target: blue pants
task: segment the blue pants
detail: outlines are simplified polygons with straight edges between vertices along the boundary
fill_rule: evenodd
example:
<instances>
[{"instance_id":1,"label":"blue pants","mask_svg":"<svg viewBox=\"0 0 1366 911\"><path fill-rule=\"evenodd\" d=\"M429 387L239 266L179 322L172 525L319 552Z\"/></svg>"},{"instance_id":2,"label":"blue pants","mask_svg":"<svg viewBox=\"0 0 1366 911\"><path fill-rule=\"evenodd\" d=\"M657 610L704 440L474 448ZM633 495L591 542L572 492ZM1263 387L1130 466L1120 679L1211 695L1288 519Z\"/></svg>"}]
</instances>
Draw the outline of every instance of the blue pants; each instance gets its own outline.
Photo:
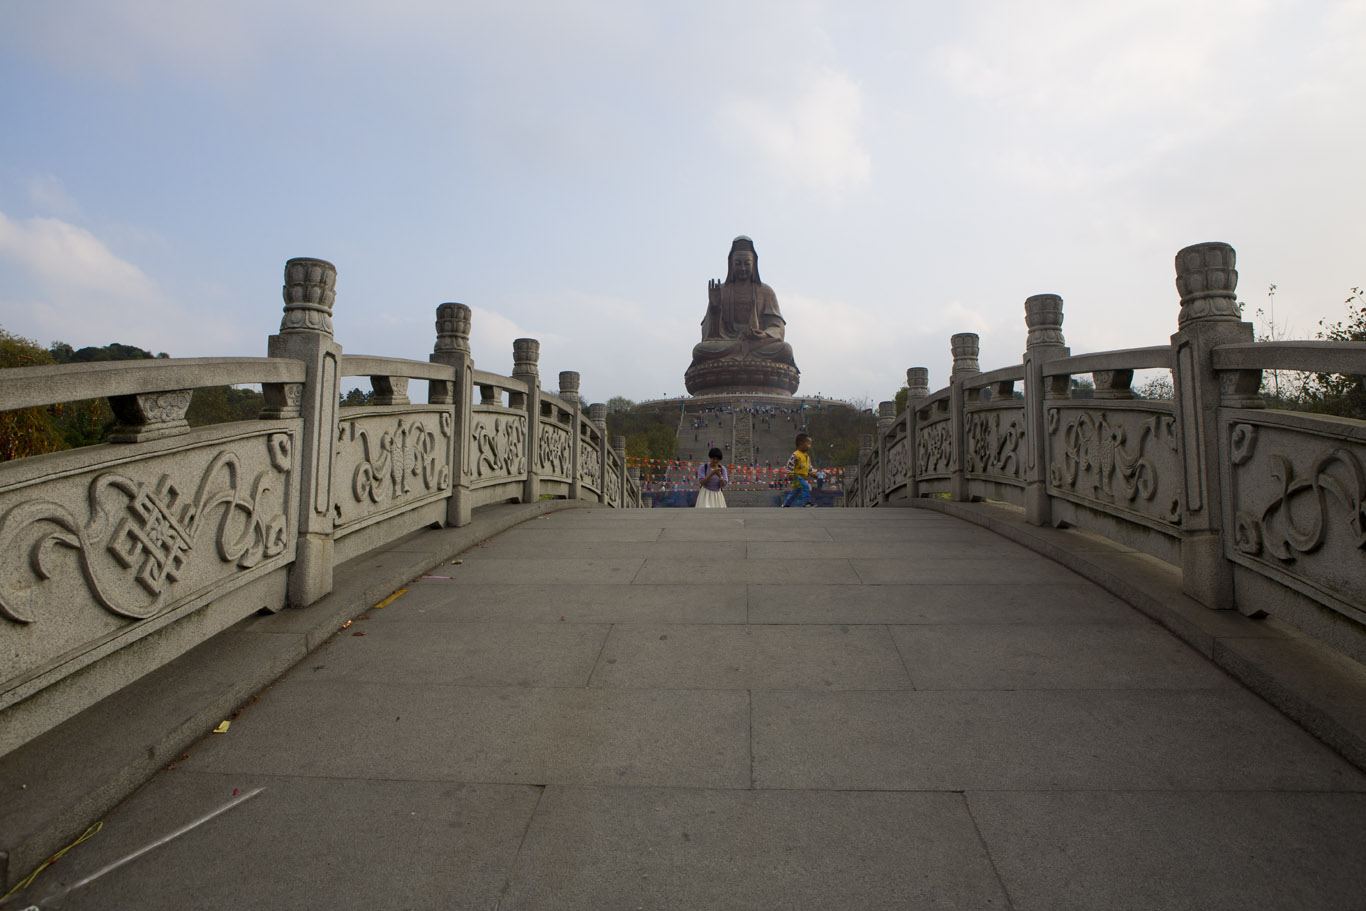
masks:
<instances>
[{"instance_id":1,"label":"blue pants","mask_svg":"<svg viewBox=\"0 0 1366 911\"><path fill-rule=\"evenodd\" d=\"M782 503L782 507L802 507L810 503L811 492L810 485L806 479L798 477L793 479L795 486L791 489Z\"/></svg>"}]
</instances>

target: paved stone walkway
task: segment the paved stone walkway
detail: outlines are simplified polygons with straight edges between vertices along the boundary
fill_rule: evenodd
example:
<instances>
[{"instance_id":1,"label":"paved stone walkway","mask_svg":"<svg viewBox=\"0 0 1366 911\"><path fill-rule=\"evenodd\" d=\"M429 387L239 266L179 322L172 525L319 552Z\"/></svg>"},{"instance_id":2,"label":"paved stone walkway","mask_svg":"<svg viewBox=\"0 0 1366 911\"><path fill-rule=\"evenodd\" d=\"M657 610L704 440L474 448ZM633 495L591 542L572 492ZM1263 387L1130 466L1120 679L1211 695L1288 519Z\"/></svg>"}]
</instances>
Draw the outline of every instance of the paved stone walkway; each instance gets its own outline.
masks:
<instances>
[{"instance_id":1,"label":"paved stone walkway","mask_svg":"<svg viewBox=\"0 0 1366 911\"><path fill-rule=\"evenodd\" d=\"M211 735L112 814L100 833L43 876L32 899L78 879L261 786L265 791L67 896L63 908L608 909L1329 909L1366 909L1366 777L1161 628L1077 575L981 528L926 510L565 510L527 522L470 551L356 622L274 684L221 735Z\"/></svg>"}]
</instances>

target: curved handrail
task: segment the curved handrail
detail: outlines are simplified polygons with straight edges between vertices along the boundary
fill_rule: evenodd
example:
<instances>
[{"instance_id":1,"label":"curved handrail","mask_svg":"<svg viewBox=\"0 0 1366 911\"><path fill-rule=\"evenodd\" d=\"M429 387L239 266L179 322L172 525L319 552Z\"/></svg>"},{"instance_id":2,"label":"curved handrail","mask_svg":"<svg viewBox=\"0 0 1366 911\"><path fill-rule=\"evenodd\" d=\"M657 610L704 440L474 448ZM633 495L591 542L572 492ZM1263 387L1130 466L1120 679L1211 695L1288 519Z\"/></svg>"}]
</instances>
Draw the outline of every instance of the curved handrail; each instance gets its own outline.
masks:
<instances>
[{"instance_id":1,"label":"curved handrail","mask_svg":"<svg viewBox=\"0 0 1366 911\"><path fill-rule=\"evenodd\" d=\"M1149 369L1171 369L1173 365L1171 346L1153 346L1147 347L1114 350L1076 355L1047 361L1042 366L1043 376L1085 374L1100 371Z\"/></svg>"},{"instance_id":2,"label":"curved handrail","mask_svg":"<svg viewBox=\"0 0 1366 911\"><path fill-rule=\"evenodd\" d=\"M1295 370L1315 373L1355 375L1366 374L1366 342L1310 341L1280 341L1230 344L1215 347L1211 353L1214 370L1245 370L1258 369Z\"/></svg>"},{"instance_id":3,"label":"curved handrail","mask_svg":"<svg viewBox=\"0 0 1366 911\"><path fill-rule=\"evenodd\" d=\"M291 358L255 358L239 357L136 360L24 367L5 370L0 385L0 411L4 411L99 398L215 386L266 383L303 383L306 377L306 364Z\"/></svg>"},{"instance_id":4,"label":"curved handrail","mask_svg":"<svg viewBox=\"0 0 1366 911\"><path fill-rule=\"evenodd\" d=\"M448 365L398 358L364 355L349 355L343 354L340 359L339 376L392 376L416 379L450 381L454 380L454 368Z\"/></svg>"}]
</instances>

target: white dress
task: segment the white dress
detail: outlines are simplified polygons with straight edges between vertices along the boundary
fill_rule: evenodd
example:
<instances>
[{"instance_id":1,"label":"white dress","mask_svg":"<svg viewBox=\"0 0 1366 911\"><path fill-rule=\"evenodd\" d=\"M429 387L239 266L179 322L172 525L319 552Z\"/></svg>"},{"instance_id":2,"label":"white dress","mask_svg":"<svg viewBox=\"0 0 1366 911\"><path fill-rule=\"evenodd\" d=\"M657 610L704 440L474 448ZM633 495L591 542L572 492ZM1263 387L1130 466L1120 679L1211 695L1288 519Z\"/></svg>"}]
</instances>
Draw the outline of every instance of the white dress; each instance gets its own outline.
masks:
<instances>
[{"instance_id":1,"label":"white dress","mask_svg":"<svg viewBox=\"0 0 1366 911\"><path fill-rule=\"evenodd\" d=\"M726 503L724 495L720 489L715 490L703 485L699 490L696 504L696 508L726 508ZM710 473L710 463L705 463L698 468L698 482L704 480ZM728 474L723 465L721 479L728 482Z\"/></svg>"}]
</instances>

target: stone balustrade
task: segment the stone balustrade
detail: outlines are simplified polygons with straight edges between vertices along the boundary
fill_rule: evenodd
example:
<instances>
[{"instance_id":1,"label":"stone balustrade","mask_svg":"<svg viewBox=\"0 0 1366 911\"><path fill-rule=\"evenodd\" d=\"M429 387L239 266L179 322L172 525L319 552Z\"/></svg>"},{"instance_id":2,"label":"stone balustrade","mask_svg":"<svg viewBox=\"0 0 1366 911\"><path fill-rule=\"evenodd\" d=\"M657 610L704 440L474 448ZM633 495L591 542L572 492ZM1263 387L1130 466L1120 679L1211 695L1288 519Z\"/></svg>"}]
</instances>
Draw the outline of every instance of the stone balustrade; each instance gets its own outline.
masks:
<instances>
[{"instance_id":1,"label":"stone balustrade","mask_svg":"<svg viewBox=\"0 0 1366 911\"><path fill-rule=\"evenodd\" d=\"M1025 301L1026 349L1021 363L983 373L978 366L978 338L970 332L952 336L954 364L948 387L931 392L925 367L908 369L908 408L890 421L882 414L875 437L860 445L859 465L847 467L846 506L915 505L917 498L946 497L959 502L994 501L1018 507L1032 524L1077 527L1181 568L1185 593L1211 608L1276 615L1363 663L1366 654L1366 421L1266 408L1258 392L1265 369L1366 376L1366 342L1253 342L1253 327L1239 318L1233 248L1219 243L1185 248L1176 257L1180 297L1177 330L1167 345L1072 355L1062 336L1063 299L1053 294L1034 295ZM1138 370L1170 370L1173 399L1140 399L1131 387ZM1073 395L1073 378L1089 375L1095 390L1087 399Z\"/></svg>"},{"instance_id":2,"label":"stone balustrade","mask_svg":"<svg viewBox=\"0 0 1366 911\"><path fill-rule=\"evenodd\" d=\"M0 756L254 612L310 605L331 591L334 566L425 526L468 524L473 508L498 502L566 498L629 508L642 506L639 482L625 470L624 445L605 446L605 406L582 404L574 372L561 373L559 395L540 390L536 339L514 342L512 377L476 370L469 350L470 308L450 302L437 307L436 339L429 362L344 353L331 334L336 269L324 261L300 259L287 263L281 332L269 338L267 358L196 358L17 368L0 374L0 411L107 397L119 423L106 444L0 463ZM260 383L265 404L257 420L190 428L183 418L196 387ZM375 394L366 406L340 405L344 377L368 377ZM426 402L412 401L412 381L427 383Z\"/></svg>"}]
</instances>

